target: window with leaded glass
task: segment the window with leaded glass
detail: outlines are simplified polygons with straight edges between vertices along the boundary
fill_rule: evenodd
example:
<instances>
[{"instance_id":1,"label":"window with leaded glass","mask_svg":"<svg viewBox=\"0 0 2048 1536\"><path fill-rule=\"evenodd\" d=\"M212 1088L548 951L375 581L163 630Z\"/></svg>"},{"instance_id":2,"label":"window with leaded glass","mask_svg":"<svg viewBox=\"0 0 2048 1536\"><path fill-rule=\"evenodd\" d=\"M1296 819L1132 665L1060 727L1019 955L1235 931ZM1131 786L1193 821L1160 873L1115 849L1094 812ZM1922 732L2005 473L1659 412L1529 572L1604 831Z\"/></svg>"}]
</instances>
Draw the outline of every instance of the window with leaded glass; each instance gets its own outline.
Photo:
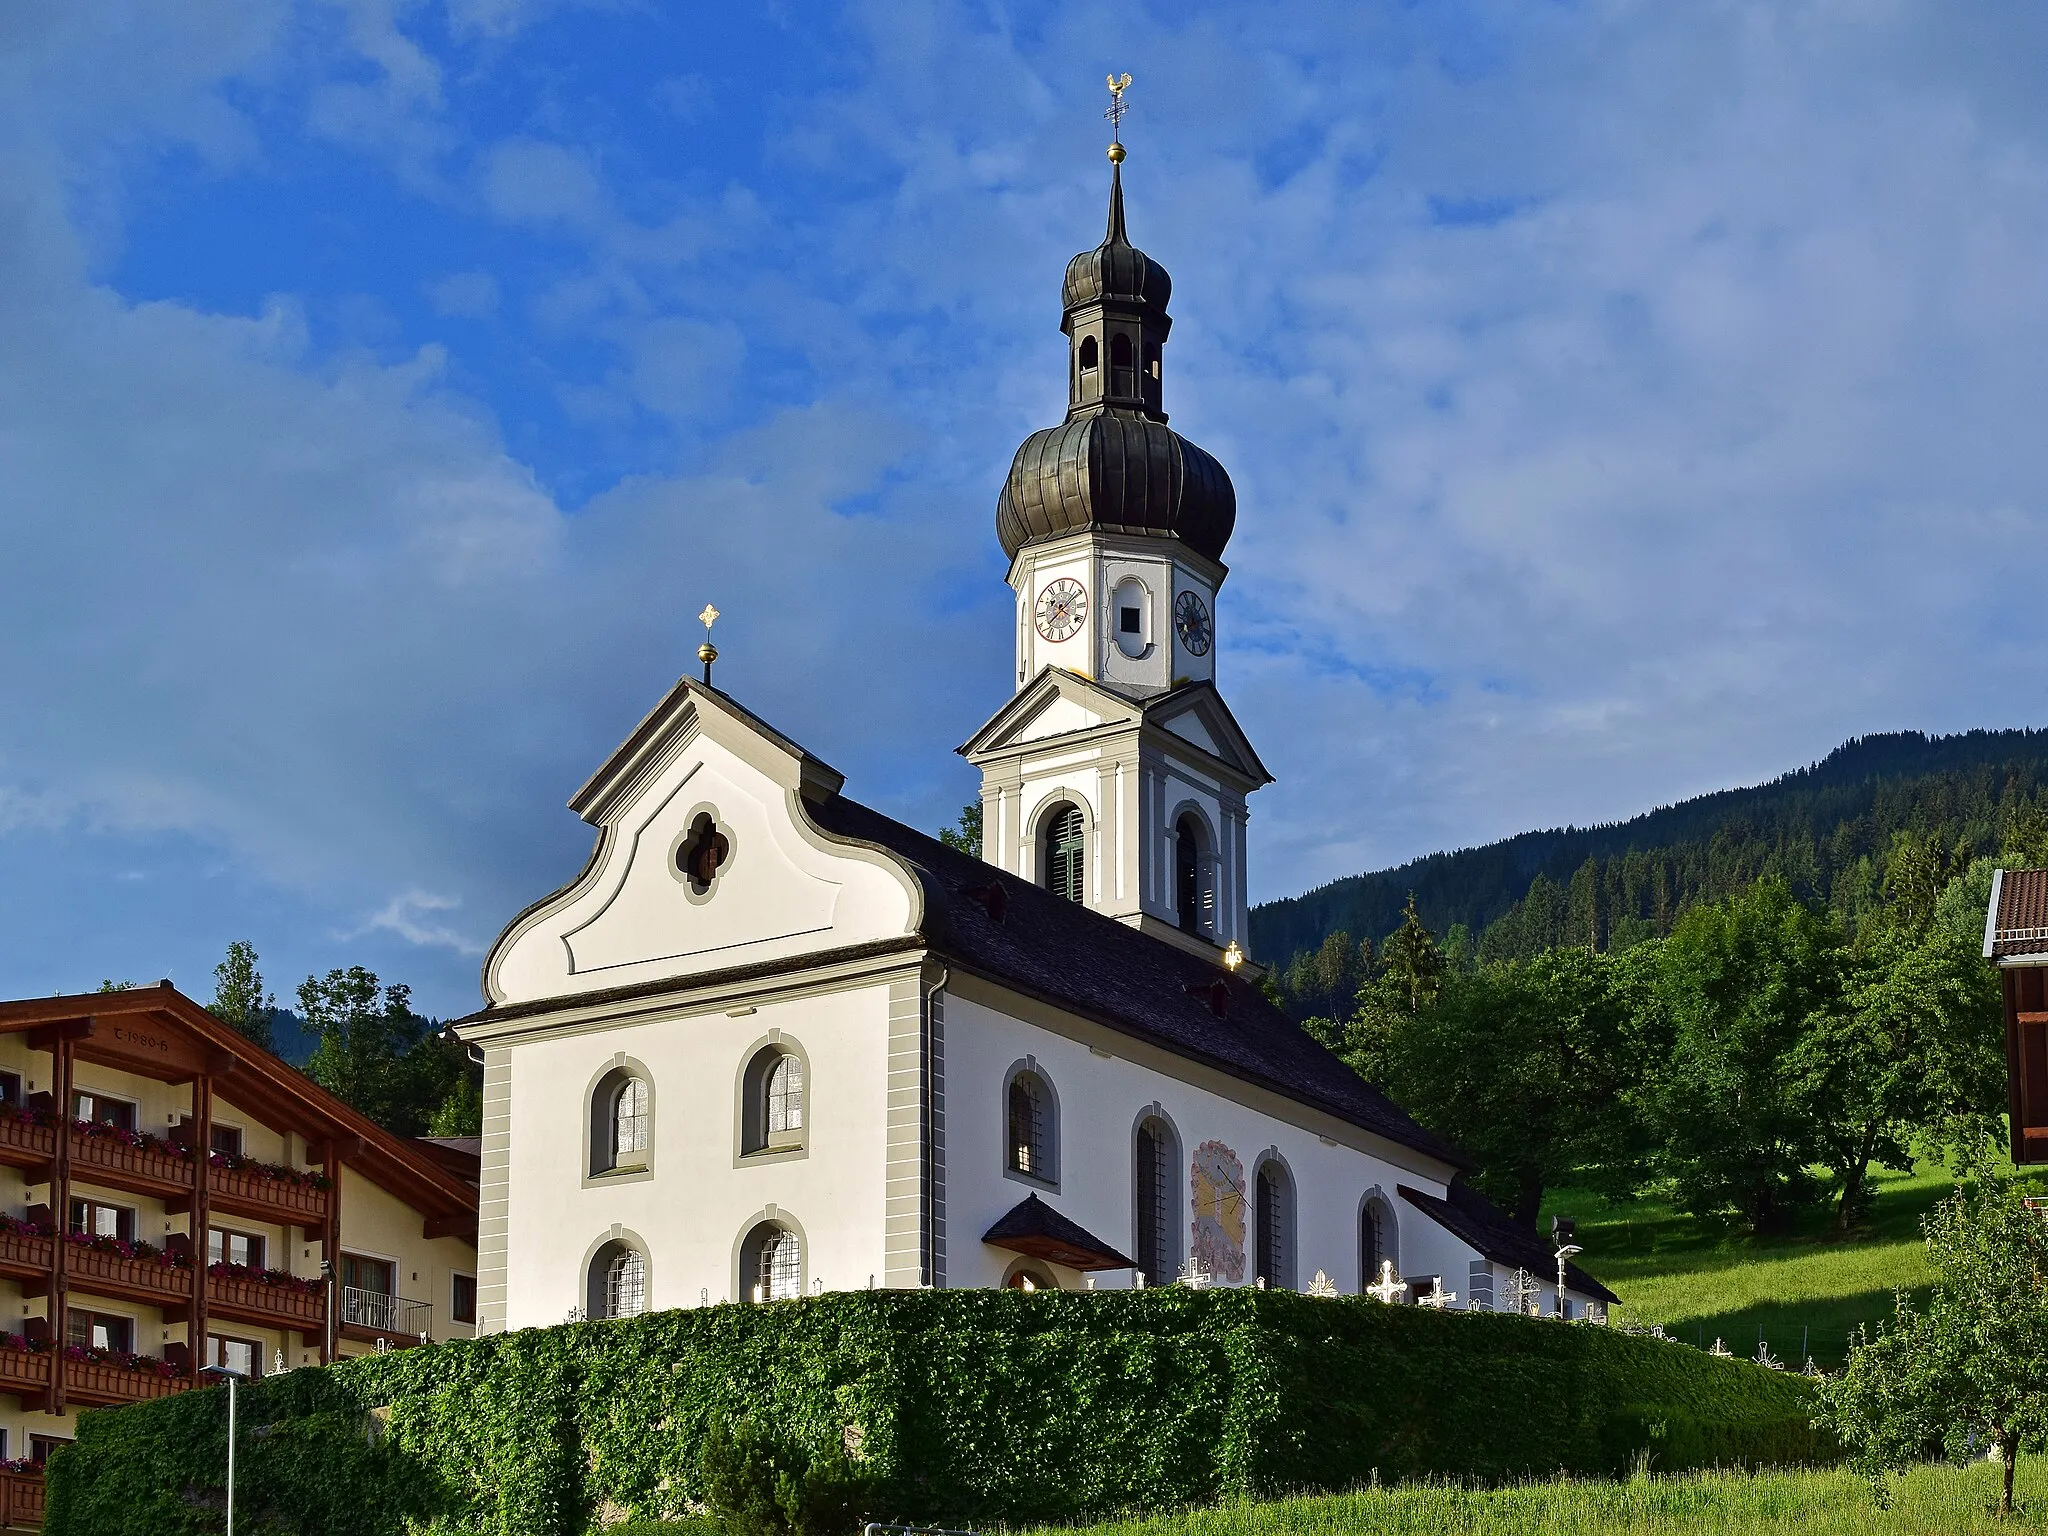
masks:
<instances>
[{"instance_id":1,"label":"window with leaded glass","mask_svg":"<svg viewBox=\"0 0 2048 1536\"><path fill-rule=\"evenodd\" d=\"M1147 1285L1170 1284L1179 1259L1174 1240L1177 1205L1174 1187L1178 1156L1172 1130L1155 1116L1140 1123L1135 1141L1135 1259Z\"/></svg>"},{"instance_id":2,"label":"window with leaded glass","mask_svg":"<svg viewBox=\"0 0 2048 1536\"><path fill-rule=\"evenodd\" d=\"M1052 1100L1048 1086L1034 1071L1024 1070L1013 1074L1007 1092L1008 1168L1013 1172L1049 1182L1057 1180Z\"/></svg>"},{"instance_id":3,"label":"window with leaded glass","mask_svg":"<svg viewBox=\"0 0 2048 1536\"><path fill-rule=\"evenodd\" d=\"M628 1076L619 1086L613 1102L612 1121L612 1159L614 1167L641 1166L645 1164L651 1136L651 1096L647 1085L641 1078Z\"/></svg>"},{"instance_id":4,"label":"window with leaded glass","mask_svg":"<svg viewBox=\"0 0 2048 1536\"><path fill-rule=\"evenodd\" d=\"M1292 1287L1292 1234L1293 1206L1291 1182L1284 1166L1270 1158L1260 1164L1255 1183L1254 1195L1256 1276L1269 1288Z\"/></svg>"},{"instance_id":5,"label":"window with leaded glass","mask_svg":"<svg viewBox=\"0 0 2048 1536\"><path fill-rule=\"evenodd\" d=\"M604 1317L621 1318L637 1316L646 1310L646 1260L637 1249L626 1247L614 1250L606 1265L604 1283Z\"/></svg>"}]
</instances>

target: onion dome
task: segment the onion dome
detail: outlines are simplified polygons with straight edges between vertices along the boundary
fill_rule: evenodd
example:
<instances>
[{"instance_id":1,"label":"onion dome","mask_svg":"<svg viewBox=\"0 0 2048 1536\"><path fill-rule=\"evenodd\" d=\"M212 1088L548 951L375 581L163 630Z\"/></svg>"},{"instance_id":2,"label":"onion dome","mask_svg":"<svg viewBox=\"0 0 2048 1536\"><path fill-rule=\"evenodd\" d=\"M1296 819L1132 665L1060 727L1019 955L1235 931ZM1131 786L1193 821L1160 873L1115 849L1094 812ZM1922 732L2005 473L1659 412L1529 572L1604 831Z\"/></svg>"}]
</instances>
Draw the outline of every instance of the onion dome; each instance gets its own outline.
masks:
<instances>
[{"instance_id":1,"label":"onion dome","mask_svg":"<svg viewBox=\"0 0 2048 1536\"><path fill-rule=\"evenodd\" d=\"M1017 453L997 506L997 532L1011 558L1027 544L1089 530L1175 538L1211 560L1219 560L1235 524L1235 493L1229 477L1217 460L1165 425L1161 352L1172 323L1166 309L1172 282L1165 269L1130 244L1126 232L1119 164L1113 164L1108 226L1102 245L1074 257L1065 271L1062 328L1070 340L1070 404L1065 422L1029 436Z\"/></svg>"}]
</instances>

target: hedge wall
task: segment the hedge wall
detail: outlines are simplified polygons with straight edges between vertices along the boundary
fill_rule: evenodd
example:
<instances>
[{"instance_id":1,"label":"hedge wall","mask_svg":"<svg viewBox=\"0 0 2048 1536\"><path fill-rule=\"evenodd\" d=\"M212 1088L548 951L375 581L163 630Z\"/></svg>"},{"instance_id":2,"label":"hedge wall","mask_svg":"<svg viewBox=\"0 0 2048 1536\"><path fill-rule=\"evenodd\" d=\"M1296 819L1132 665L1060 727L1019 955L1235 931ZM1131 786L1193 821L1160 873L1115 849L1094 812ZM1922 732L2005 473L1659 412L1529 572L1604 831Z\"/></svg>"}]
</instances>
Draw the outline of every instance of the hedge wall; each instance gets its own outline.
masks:
<instances>
[{"instance_id":1,"label":"hedge wall","mask_svg":"<svg viewBox=\"0 0 2048 1536\"><path fill-rule=\"evenodd\" d=\"M1088 1293L953 1291L843 1293L762 1307L729 1305L512 1333L291 1372L242 1390L236 1525L245 1532L567 1536L627 1515L680 1513L699 1493L701 1447L713 1419L749 1417L801 1451L853 1447L865 1505L876 1518L926 1522L1060 1521L1113 1512L1431 1475L1491 1479L1554 1473L1619 1474L1646 1450L1658 1468L1832 1460L1836 1449L1809 1426L1809 1385L1799 1378L1600 1328L1271 1292L1173 1289ZM218 1532L225 1457L225 1391L216 1389L83 1416L76 1445L58 1454L49 1472L49 1536Z\"/></svg>"}]
</instances>

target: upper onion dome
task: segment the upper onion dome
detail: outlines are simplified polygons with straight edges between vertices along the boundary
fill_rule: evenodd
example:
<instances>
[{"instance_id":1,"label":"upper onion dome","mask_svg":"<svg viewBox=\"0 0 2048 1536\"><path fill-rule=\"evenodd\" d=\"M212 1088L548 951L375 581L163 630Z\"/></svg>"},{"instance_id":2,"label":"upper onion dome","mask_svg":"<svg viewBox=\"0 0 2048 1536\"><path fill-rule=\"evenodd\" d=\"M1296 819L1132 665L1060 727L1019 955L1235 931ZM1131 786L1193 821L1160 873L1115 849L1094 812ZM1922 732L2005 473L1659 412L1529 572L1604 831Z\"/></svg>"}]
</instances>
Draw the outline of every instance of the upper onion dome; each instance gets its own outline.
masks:
<instances>
[{"instance_id":1,"label":"upper onion dome","mask_svg":"<svg viewBox=\"0 0 2048 1536\"><path fill-rule=\"evenodd\" d=\"M1034 433L1019 449L998 502L996 529L1005 550L1013 559L1024 545L1087 530L1172 537L1212 560L1219 560L1235 525L1235 492L1227 473L1212 456L1167 427L1162 404L1161 349L1172 324L1166 308L1172 289L1169 274L1127 240L1119 164L1113 163L1108 229L1101 245L1070 260L1064 279L1062 328L1070 339L1070 405L1064 424Z\"/></svg>"}]
</instances>

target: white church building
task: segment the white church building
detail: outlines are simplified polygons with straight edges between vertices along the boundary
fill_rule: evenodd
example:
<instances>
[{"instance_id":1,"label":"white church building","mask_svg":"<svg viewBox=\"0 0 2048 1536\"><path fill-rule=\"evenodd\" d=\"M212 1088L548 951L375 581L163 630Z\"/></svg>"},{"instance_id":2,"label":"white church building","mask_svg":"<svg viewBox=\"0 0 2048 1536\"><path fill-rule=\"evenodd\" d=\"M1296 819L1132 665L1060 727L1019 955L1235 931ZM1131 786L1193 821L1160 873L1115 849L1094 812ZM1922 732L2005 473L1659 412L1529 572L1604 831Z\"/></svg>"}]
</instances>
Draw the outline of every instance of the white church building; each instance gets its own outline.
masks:
<instances>
[{"instance_id":1,"label":"white church building","mask_svg":"<svg viewBox=\"0 0 2048 1536\"><path fill-rule=\"evenodd\" d=\"M1170 279L1127 240L1118 164L1104 242L1069 263L1063 293L1071 401L1065 421L1024 442L996 514L1016 596L1016 694L960 749L982 772L983 854L978 860L848 798L839 773L706 681L680 680L569 803L598 833L582 873L511 920L484 965L485 1008L455 1027L485 1058L477 1331L863 1287L1117 1287L1196 1280L1358 1292L1394 1273L1383 1298L1558 1310L1554 1254L1459 1181L1462 1159L1273 1008L1246 963L1246 799L1270 778L1215 686L1215 605L1236 499L1223 467L1170 429L1160 401ZM1573 1268L1564 1310L1600 1316L1612 1295Z\"/></svg>"}]
</instances>

